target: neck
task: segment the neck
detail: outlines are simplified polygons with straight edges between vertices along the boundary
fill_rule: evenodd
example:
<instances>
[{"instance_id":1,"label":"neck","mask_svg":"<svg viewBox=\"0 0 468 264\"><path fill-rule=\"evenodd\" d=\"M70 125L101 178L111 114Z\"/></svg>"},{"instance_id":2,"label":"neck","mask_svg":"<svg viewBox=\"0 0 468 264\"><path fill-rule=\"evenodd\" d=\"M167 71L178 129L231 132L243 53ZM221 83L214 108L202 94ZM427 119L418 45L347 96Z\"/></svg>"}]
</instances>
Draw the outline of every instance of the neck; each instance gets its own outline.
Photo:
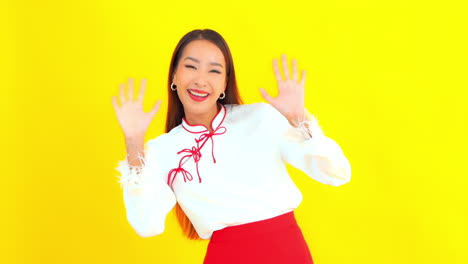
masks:
<instances>
[{"instance_id":1,"label":"neck","mask_svg":"<svg viewBox=\"0 0 468 264\"><path fill-rule=\"evenodd\" d=\"M214 107L209 111L205 113L199 114L187 113L185 114L185 118L189 124L194 124L192 125L199 124L204 125L211 133L213 130L211 124L212 121L220 109L220 105L217 103L215 107Z\"/></svg>"}]
</instances>

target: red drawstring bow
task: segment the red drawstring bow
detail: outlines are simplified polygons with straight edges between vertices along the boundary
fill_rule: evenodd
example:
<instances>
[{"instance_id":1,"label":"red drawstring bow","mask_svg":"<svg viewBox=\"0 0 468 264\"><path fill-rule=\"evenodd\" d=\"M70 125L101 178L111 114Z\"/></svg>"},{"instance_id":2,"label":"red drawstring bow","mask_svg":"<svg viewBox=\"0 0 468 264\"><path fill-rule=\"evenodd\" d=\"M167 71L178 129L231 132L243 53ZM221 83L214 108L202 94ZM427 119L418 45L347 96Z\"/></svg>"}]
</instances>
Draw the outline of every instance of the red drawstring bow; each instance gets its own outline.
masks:
<instances>
[{"instance_id":1,"label":"red drawstring bow","mask_svg":"<svg viewBox=\"0 0 468 264\"><path fill-rule=\"evenodd\" d=\"M182 173L184 179L184 183L187 180L192 181L193 177L189 172L182 168L182 165L186 162L191 158L193 158L195 162L196 166L197 174L199 179L199 183L201 183L201 179L198 166L198 163L202 156L200 151L209 139L211 139L212 145L212 154L213 162L216 163L216 160L214 154L214 145L213 136L217 135L221 135L226 133L227 129L221 126L212 132L205 133L201 135L198 139L194 139L197 145L192 147L191 149L186 148L176 153L178 154L185 153L189 154L182 157L179 162L179 166L171 170L168 174L168 180L167 182L171 187L178 173Z\"/></svg>"}]
</instances>

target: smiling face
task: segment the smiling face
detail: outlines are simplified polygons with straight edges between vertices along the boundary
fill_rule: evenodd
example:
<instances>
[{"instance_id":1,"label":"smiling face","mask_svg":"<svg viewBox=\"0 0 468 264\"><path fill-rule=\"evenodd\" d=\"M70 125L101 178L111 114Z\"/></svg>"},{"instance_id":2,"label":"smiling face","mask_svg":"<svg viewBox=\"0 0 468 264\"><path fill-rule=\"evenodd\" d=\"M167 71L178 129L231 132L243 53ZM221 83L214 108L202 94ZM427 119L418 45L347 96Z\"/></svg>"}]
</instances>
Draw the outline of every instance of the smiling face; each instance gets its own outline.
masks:
<instances>
[{"instance_id":1,"label":"smiling face","mask_svg":"<svg viewBox=\"0 0 468 264\"><path fill-rule=\"evenodd\" d=\"M218 99L226 87L226 68L224 56L222 52L216 45L209 41L205 40L194 40L187 45L183 51L174 74L173 82L177 87L177 93L180 100L183 104L185 115L203 115L209 113L217 113L217 103Z\"/></svg>"}]
</instances>

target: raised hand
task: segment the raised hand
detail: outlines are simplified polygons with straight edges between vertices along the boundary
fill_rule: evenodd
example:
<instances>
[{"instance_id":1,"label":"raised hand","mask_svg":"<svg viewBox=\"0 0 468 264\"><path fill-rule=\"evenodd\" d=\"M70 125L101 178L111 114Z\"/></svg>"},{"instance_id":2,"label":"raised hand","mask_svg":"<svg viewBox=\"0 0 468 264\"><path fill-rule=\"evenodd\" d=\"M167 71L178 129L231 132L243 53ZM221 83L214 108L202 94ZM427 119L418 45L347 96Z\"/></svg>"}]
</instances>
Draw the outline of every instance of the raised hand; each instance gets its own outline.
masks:
<instances>
[{"instance_id":1,"label":"raised hand","mask_svg":"<svg viewBox=\"0 0 468 264\"><path fill-rule=\"evenodd\" d=\"M152 109L148 112L144 112L143 107L143 102L146 85L146 80L142 78L141 87L136 101L134 98L134 79L130 77L128 85L128 95L126 97L125 84L120 84L120 95L119 95L121 106L118 105L117 100L117 96L112 96L112 103L116 113L118 120L126 138L140 137L144 136L152 120L160 108L161 99L157 101Z\"/></svg>"},{"instance_id":2,"label":"raised hand","mask_svg":"<svg viewBox=\"0 0 468 264\"><path fill-rule=\"evenodd\" d=\"M260 91L265 100L287 118L292 125L296 125L305 119L307 112L304 107L304 98L305 74L305 70L302 70L301 80L298 81L297 61L293 58L292 63L292 80L290 77L286 55L282 55L282 63L285 79L283 81L276 57L273 61L273 68L276 79L278 83L278 93L277 97L272 97L261 87Z\"/></svg>"}]
</instances>

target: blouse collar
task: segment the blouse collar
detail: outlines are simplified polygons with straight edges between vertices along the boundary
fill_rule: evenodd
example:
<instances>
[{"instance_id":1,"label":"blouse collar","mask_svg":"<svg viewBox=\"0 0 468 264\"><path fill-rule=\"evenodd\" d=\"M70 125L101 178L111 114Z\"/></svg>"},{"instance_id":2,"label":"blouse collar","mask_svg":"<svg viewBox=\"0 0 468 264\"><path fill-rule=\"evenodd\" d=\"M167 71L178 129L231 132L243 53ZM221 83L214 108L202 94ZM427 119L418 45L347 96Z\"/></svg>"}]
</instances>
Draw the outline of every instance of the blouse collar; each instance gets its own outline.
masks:
<instances>
[{"instance_id":1,"label":"blouse collar","mask_svg":"<svg viewBox=\"0 0 468 264\"><path fill-rule=\"evenodd\" d=\"M182 122L182 127L186 130L191 133L198 133L209 132L209 129L205 126L201 124L197 124L195 125L189 124L185 118L186 117L183 117ZM215 130L221 125L225 118L226 114L226 109L225 107L222 103L221 106L218 112L213 119L211 123L211 127L213 131Z\"/></svg>"}]
</instances>

